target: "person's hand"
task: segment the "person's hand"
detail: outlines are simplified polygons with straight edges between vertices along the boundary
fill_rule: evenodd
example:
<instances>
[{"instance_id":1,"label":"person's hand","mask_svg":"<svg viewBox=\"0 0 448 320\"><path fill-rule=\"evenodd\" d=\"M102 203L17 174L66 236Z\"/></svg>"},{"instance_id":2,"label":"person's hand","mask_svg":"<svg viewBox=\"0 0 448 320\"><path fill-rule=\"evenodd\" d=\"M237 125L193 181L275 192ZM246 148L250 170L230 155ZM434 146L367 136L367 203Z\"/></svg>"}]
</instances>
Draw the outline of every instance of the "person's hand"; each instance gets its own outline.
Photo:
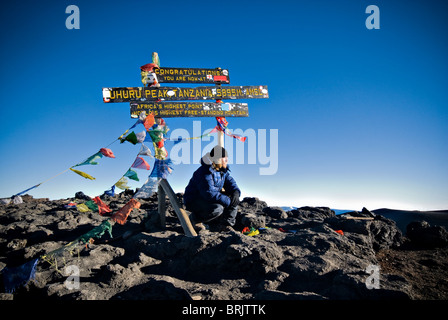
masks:
<instances>
[{"instance_id":1,"label":"person's hand","mask_svg":"<svg viewBox=\"0 0 448 320\"><path fill-rule=\"evenodd\" d=\"M230 206L235 207L238 205L240 201L239 202L240 192L237 190L235 190L231 196L230 199L231 199Z\"/></svg>"}]
</instances>

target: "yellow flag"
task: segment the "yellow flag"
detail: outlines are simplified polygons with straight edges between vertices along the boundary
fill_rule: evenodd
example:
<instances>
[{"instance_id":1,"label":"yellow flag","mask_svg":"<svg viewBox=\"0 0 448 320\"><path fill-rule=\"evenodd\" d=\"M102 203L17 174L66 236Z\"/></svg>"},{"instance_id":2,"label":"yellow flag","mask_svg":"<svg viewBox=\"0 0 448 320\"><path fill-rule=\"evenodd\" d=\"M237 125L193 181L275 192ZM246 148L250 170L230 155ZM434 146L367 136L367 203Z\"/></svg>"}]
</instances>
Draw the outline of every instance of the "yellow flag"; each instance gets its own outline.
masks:
<instances>
[{"instance_id":1,"label":"yellow flag","mask_svg":"<svg viewBox=\"0 0 448 320\"><path fill-rule=\"evenodd\" d=\"M77 204L76 206L78 211L81 212L87 212L91 211L84 203L82 204Z\"/></svg>"},{"instance_id":2,"label":"yellow flag","mask_svg":"<svg viewBox=\"0 0 448 320\"><path fill-rule=\"evenodd\" d=\"M123 176L115 185L117 187L124 190L129 188L129 186L127 186L128 179L127 178Z\"/></svg>"},{"instance_id":3,"label":"yellow flag","mask_svg":"<svg viewBox=\"0 0 448 320\"><path fill-rule=\"evenodd\" d=\"M95 178L84 172L74 169L71 168L69 169L76 173L87 179L94 180L95 180Z\"/></svg>"}]
</instances>

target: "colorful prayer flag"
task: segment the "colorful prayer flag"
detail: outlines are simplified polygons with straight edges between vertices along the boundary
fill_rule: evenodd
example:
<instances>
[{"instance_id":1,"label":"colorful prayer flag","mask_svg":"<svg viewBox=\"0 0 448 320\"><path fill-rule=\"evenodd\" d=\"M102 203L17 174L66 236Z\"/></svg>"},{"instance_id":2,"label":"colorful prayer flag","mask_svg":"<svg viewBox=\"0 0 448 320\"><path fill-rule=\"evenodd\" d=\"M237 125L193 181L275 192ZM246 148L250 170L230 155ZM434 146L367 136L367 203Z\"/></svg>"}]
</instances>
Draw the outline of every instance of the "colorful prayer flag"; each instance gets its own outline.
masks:
<instances>
[{"instance_id":1,"label":"colorful prayer flag","mask_svg":"<svg viewBox=\"0 0 448 320\"><path fill-rule=\"evenodd\" d=\"M111 188L111 189L105 191L104 194L108 195L109 196L114 197L115 195L115 186L114 184Z\"/></svg>"},{"instance_id":2,"label":"colorful prayer flag","mask_svg":"<svg viewBox=\"0 0 448 320\"><path fill-rule=\"evenodd\" d=\"M94 198L93 199L93 200L96 204L98 207L98 211L100 215L104 215L106 213L110 213L111 211L111 210L108 205L106 205L98 196Z\"/></svg>"},{"instance_id":3,"label":"colorful prayer flag","mask_svg":"<svg viewBox=\"0 0 448 320\"><path fill-rule=\"evenodd\" d=\"M161 148L158 148L156 143L153 143L155 152L155 158L158 159L162 160L167 158L168 157L168 153L165 147Z\"/></svg>"},{"instance_id":4,"label":"colorful prayer flag","mask_svg":"<svg viewBox=\"0 0 448 320\"><path fill-rule=\"evenodd\" d=\"M134 132L133 130L131 133L124 138L120 138L120 142L123 143L123 142L128 141L135 145L136 143L137 145L138 141L135 133Z\"/></svg>"},{"instance_id":5,"label":"colorful prayer flag","mask_svg":"<svg viewBox=\"0 0 448 320\"><path fill-rule=\"evenodd\" d=\"M20 266L11 268L6 267L2 270L4 286L6 293L13 293L19 286L26 285L30 280L35 278L36 268L39 259L37 258L28 262L27 262Z\"/></svg>"},{"instance_id":6,"label":"colorful prayer flag","mask_svg":"<svg viewBox=\"0 0 448 320\"><path fill-rule=\"evenodd\" d=\"M226 119L224 118L226 117L216 117L217 122L219 126L223 131L228 125L228 123Z\"/></svg>"},{"instance_id":7,"label":"colorful prayer flag","mask_svg":"<svg viewBox=\"0 0 448 320\"><path fill-rule=\"evenodd\" d=\"M93 238L97 238L97 239L101 238L106 231L107 231L110 237L112 238L112 225L109 220L105 220L105 221L101 223L102 224L94 228L90 231L83 235L78 238L78 240L83 242L84 243L90 242L88 241Z\"/></svg>"},{"instance_id":8,"label":"colorful prayer flag","mask_svg":"<svg viewBox=\"0 0 448 320\"><path fill-rule=\"evenodd\" d=\"M138 190L134 196L134 198L138 198L147 199L155 192L157 191L158 185L160 178L150 177L149 177L143 186L140 188Z\"/></svg>"},{"instance_id":9,"label":"colorful prayer flag","mask_svg":"<svg viewBox=\"0 0 448 320\"><path fill-rule=\"evenodd\" d=\"M93 155L88 158L83 162L76 165L74 167L78 166L87 165L98 165L98 162L94 161L96 160L103 157L103 154L101 152L97 152L97 153Z\"/></svg>"},{"instance_id":10,"label":"colorful prayer flag","mask_svg":"<svg viewBox=\"0 0 448 320\"><path fill-rule=\"evenodd\" d=\"M146 137L146 131L143 131L136 134L136 136L137 142L140 143L144 142L144 141Z\"/></svg>"},{"instance_id":11,"label":"colorful prayer flag","mask_svg":"<svg viewBox=\"0 0 448 320\"><path fill-rule=\"evenodd\" d=\"M111 150L107 148L101 148L100 151L104 156L111 158L115 158L115 156Z\"/></svg>"},{"instance_id":12,"label":"colorful prayer flag","mask_svg":"<svg viewBox=\"0 0 448 320\"><path fill-rule=\"evenodd\" d=\"M131 167L141 169L148 170L150 169L150 165L142 158L137 156L136 160L134 162Z\"/></svg>"},{"instance_id":13,"label":"colorful prayer flag","mask_svg":"<svg viewBox=\"0 0 448 320\"><path fill-rule=\"evenodd\" d=\"M136 209L140 208L141 204L138 200L137 200L133 198L131 200L115 213L113 214L111 218L116 222L122 225L124 225L129 215L134 208Z\"/></svg>"},{"instance_id":14,"label":"colorful prayer flag","mask_svg":"<svg viewBox=\"0 0 448 320\"><path fill-rule=\"evenodd\" d=\"M98 211L98 205L92 200L90 200L84 203L90 210L94 211Z\"/></svg>"},{"instance_id":15,"label":"colorful prayer flag","mask_svg":"<svg viewBox=\"0 0 448 320\"><path fill-rule=\"evenodd\" d=\"M146 137L144 141L151 141L156 143L163 139L163 131L159 129L155 129L147 131L150 138Z\"/></svg>"},{"instance_id":16,"label":"colorful prayer flag","mask_svg":"<svg viewBox=\"0 0 448 320\"><path fill-rule=\"evenodd\" d=\"M85 204L84 203L82 204L77 204L76 206L78 211L83 213L91 211L89 207Z\"/></svg>"},{"instance_id":17,"label":"colorful prayer flag","mask_svg":"<svg viewBox=\"0 0 448 320\"><path fill-rule=\"evenodd\" d=\"M140 155L148 156L152 157L152 155L151 151L147 146L142 143L142 145L139 153L137 154Z\"/></svg>"},{"instance_id":18,"label":"colorful prayer flag","mask_svg":"<svg viewBox=\"0 0 448 320\"><path fill-rule=\"evenodd\" d=\"M155 122L154 115L155 114L151 113L150 114L146 116L145 121L144 119L143 124L146 130L148 130L153 126Z\"/></svg>"},{"instance_id":19,"label":"colorful prayer flag","mask_svg":"<svg viewBox=\"0 0 448 320\"><path fill-rule=\"evenodd\" d=\"M38 184L23 191L16 194L15 196L21 195L27 192L28 191L33 189L41 185L39 184L41 183Z\"/></svg>"},{"instance_id":20,"label":"colorful prayer flag","mask_svg":"<svg viewBox=\"0 0 448 320\"><path fill-rule=\"evenodd\" d=\"M155 177L160 178L167 179L168 173L169 175L172 171L172 164L173 164L171 159L161 160L156 158L155 160L153 169L150 175L150 177Z\"/></svg>"},{"instance_id":21,"label":"colorful prayer flag","mask_svg":"<svg viewBox=\"0 0 448 320\"><path fill-rule=\"evenodd\" d=\"M68 209L75 208L76 208L76 203L71 202L69 203L65 205L64 204L64 208Z\"/></svg>"},{"instance_id":22,"label":"colorful prayer flag","mask_svg":"<svg viewBox=\"0 0 448 320\"><path fill-rule=\"evenodd\" d=\"M70 169L70 170L87 179L93 180L97 179L84 172L71 168Z\"/></svg>"},{"instance_id":23,"label":"colorful prayer flag","mask_svg":"<svg viewBox=\"0 0 448 320\"><path fill-rule=\"evenodd\" d=\"M129 186L127 186L128 179L127 178L123 176L123 178L122 176L116 184L115 182L115 186L123 190L128 189L129 189Z\"/></svg>"},{"instance_id":24,"label":"colorful prayer flag","mask_svg":"<svg viewBox=\"0 0 448 320\"><path fill-rule=\"evenodd\" d=\"M130 179L137 181L139 181L139 179L137 174L138 173L132 170L133 169L128 169L128 170L124 175L124 176L129 178Z\"/></svg>"}]
</instances>

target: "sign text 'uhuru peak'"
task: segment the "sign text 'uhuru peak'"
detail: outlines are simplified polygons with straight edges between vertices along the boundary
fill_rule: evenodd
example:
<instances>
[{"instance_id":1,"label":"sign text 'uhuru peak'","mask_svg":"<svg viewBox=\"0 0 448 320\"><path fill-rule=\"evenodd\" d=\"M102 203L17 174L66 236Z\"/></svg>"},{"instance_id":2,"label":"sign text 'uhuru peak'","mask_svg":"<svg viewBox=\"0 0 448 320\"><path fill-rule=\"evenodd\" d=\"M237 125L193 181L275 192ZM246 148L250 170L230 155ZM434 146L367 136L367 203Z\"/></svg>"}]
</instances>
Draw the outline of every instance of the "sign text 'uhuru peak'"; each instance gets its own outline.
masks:
<instances>
[{"instance_id":1,"label":"sign text 'uhuru peak'","mask_svg":"<svg viewBox=\"0 0 448 320\"><path fill-rule=\"evenodd\" d=\"M164 101L187 100L210 100L233 99L264 98L269 98L267 86L228 86L224 87L218 86L212 87L201 87L191 88L169 87L129 87L107 88L103 88L103 99L105 103L118 102L151 101Z\"/></svg>"}]
</instances>

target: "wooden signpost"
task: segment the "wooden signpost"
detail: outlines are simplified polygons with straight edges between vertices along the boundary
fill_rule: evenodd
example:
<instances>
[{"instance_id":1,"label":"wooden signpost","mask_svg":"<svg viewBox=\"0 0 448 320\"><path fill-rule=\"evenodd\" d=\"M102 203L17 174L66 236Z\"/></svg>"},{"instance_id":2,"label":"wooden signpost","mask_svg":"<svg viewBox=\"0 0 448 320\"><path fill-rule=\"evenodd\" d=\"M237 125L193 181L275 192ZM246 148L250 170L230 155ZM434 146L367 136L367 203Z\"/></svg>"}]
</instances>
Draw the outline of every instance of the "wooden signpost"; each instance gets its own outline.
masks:
<instances>
[{"instance_id":1,"label":"wooden signpost","mask_svg":"<svg viewBox=\"0 0 448 320\"><path fill-rule=\"evenodd\" d=\"M151 113L157 118L174 117L248 117L248 103L223 102L220 100L252 99L265 98L269 97L267 86L221 86L221 84L229 84L229 70L218 68L213 69L160 67L157 53L153 53L153 63L141 67L142 83L148 86L142 87L109 87L103 88L103 99L105 103L129 102L131 117L136 118L144 111L147 115ZM189 219L188 213L183 209L170 185L166 179L161 179L158 188L158 209L161 226L165 228L166 218L166 205L165 200L167 195L172 205L184 231L186 236L192 237L197 235ZM159 83L191 83L214 84L214 86L189 87L160 87ZM218 131L218 145L224 147L224 135L223 131ZM215 100L215 102L194 102L190 100Z\"/></svg>"}]
</instances>

